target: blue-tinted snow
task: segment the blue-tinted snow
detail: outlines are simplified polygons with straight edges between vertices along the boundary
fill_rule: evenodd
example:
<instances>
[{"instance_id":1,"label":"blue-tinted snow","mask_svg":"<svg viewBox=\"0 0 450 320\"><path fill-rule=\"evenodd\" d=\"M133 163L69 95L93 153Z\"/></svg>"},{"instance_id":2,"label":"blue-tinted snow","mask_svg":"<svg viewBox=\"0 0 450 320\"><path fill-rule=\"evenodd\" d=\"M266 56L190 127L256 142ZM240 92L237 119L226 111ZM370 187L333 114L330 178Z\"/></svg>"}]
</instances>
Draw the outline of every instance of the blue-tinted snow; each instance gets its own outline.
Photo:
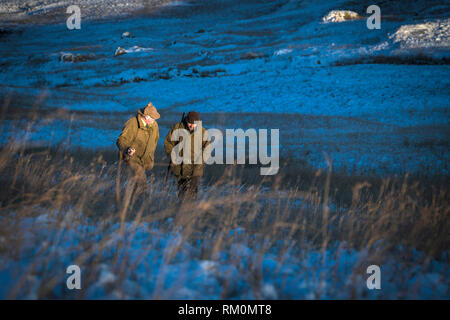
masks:
<instances>
[{"instance_id":1,"label":"blue-tinted snow","mask_svg":"<svg viewBox=\"0 0 450 320\"><path fill-rule=\"evenodd\" d=\"M166 234L144 223L138 226L126 224L123 238L118 233L119 225L113 225L101 232L101 226L80 225L76 227L68 226L60 231L51 224L53 217L44 214L38 218L19 219L23 232L22 255L19 260L3 259L0 271L0 298L7 298L17 284L17 278L33 269L33 273L27 276L18 292L17 298L34 299L38 297L38 289L44 280L34 275L46 268L54 269L55 295L59 297L68 275L64 272L67 266L74 263L87 250L79 243L90 239L107 245L91 248L97 255L101 255L103 262L92 267L84 266L82 272L84 286L83 299L129 299L134 298L157 299L221 299L226 282L227 299L341 299L358 298L375 299L379 298L392 299L399 298L428 299L448 297L448 280L444 278L448 269L445 259L423 262L425 258L421 252L414 251L409 265L399 265L394 254L384 256L382 267L382 290L367 290L365 267L370 259L368 252L349 249L343 244L329 247L326 251L307 249L300 251L287 250L281 260L276 252L266 251L259 257L258 248L250 244L250 239L244 234L226 251L220 252L215 260L202 260L196 247L183 240L180 234ZM129 243L119 255L126 257L127 267L124 272L119 264L111 263L120 242ZM256 296L251 284L254 267L261 271L261 295ZM179 253L173 261L168 258L177 245L182 241ZM77 291L64 290L64 297L77 297ZM48 247L49 243L57 243L57 246ZM92 276L87 284L87 273ZM125 280L120 279L125 271ZM37 256L37 252L46 253Z\"/></svg>"},{"instance_id":2,"label":"blue-tinted snow","mask_svg":"<svg viewBox=\"0 0 450 320\"><path fill-rule=\"evenodd\" d=\"M213 2L204 0L131 17L112 20L82 20L82 30L67 30L64 20L48 25L30 26L24 25L0 36L0 92L2 96L37 96L46 89L49 95L41 107L63 109L75 112L87 111L93 121L58 119L48 122L38 119L29 136L30 143L49 145L70 141L71 146L113 149L123 122L139 108L152 100L163 117L194 109L206 114L221 112L237 115L232 127L280 128L281 153L290 153L318 167L324 166L324 151L332 157L334 167L372 169L377 172L399 173L420 170L427 164L432 173L449 174L449 152L448 148L449 124L450 67L441 60L449 55L449 48L431 40L437 37L407 38L405 43L397 43L407 26L429 23L448 25L448 5L443 1L416 1L418 17L408 14L386 15L381 30L367 30L364 20L324 24L321 19L334 9L349 9L364 14L361 6L356 8L347 1L239 1L235 0ZM94 271L96 282L88 289L87 298L125 298L130 297L161 298L219 298L225 274L233 281L235 298L255 298L245 278L229 257L240 258L242 269L252 263L256 253L245 237L245 230L233 229L228 236L242 237L228 252L220 252L216 261L200 259L195 247L184 245L176 263L165 263L165 257L179 238L178 234L163 234L140 226L127 253L134 262L144 253L150 240L152 249L137 266L134 275L125 281L122 292L107 292L107 285L117 280L118 271L103 263ZM351 278L355 265L364 260L367 253L353 251L341 245L326 251L306 251L298 255L287 252L281 264L275 253L267 252L261 259L263 298L347 298L350 291L342 289L353 286L358 297L377 298L379 293L366 291L364 274ZM383 279L403 274L405 278L396 278L391 282L383 281L383 297L396 298L406 288L412 290L404 298L448 298L448 280L441 277L448 266L444 259L430 261L425 271L412 264L402 269L393 258L383 263ZM32 263L39 246L46 246L45 237L55 237L55 230L46 230L44 216L38 221L24 221L23 231L38 227L37 237L25 231L25 245L29 246L29 255L15 260L2 259L0 297L5 298L16 282ZM79 228L64 230L51 262L61 270L59 281L65 282L64 267L79 254ZM2 121L1 144L12 136L22 141L27 123ZM36 298L40 278L30 275L26 280L25 298ZM68 52L87 58L85 62L62 62L61 55ZM154 49L113 56L119 46L128 49L135 46ZM399 60L418 56L430 65L399 64ZM117 238L112 236L110 246L103 252L105 261L113 255ZM100 240L102 235L96 233L97 226L79 226L84 230L92 229L91 238ZM423 48L408 45L422 39L426 44ZM267 121L256 122L254 114L264 114ZM132 38L121 38L124 31L130 31ZM161 138L170 128L161 126ZM106 125L119 116L116 126ZM373 64L377 58L387 62Z\"/></svg>"},{"instance_id":3,"label":"blue-tinted snow","mask_svg":"<svg viewBox=\"0 0 450 320\"><path fill-rule=\"evenodd\" d=\"M0 61L3 71L0 75L2 95L38 95L44 87L50 92L44 106L78 111L94 111L121 112L122 122L151 100L163 115L196 109L204 114L254 112L267 115L267 122L251 122L250 128L271 128L271 118L279 114L285 117L284 125L279 125L282 149L281 154L289 153L317 167L324 167L323 151L330 155L336 168L351 168L358 171L373 171L383 173L398 173L422 171L426 168L429 173L449 172L448 134L450 81L448 65L373 64L367 63L378 56L407 59L418 55L432 64L449 55L448 39L439 39L430 47L431 39L448 35L448 16L437 1L427 7L421 19L404 14L382 20L382 30L367 30L365 19L340 23L322 23L322 17L333 9L352 9L363 15L362 7L354 8L345 1L324 2L310 1L274 1L259 3L228 0L215 3L205 1L189 2L189 6L174 6L131 18L111 20L83 20L81 30L68 30L63 20L58 24L20 27L21 31L3 36ZM71 145L95 148L99 146L89 138L94 130L99 145L112 148L122 125L111 128L87 128L79 123L71 133ZM289 114L326 119L344 119L339 128L318 125L311 120L311 128L295 122L289 123ZM63 141L67 133L67 123L42 129L32 140L44 140L51 131ZM85 62L62 62L61 55L68 52L86 57ZM153 49L113 56L118 47L128 49L134 46ZM427 29L422 35L415 30L434 23L441 27ZM129 31L133 37L121 38L124 31ZM233 124L234 128L243 127L237 119ZM362 139L348 139L362 134ZM435 141L428 149L427 141ZM404 130L414 132L409 137ZM3 143L8 135L2 134Z\"/></svg>"}]
</instances>

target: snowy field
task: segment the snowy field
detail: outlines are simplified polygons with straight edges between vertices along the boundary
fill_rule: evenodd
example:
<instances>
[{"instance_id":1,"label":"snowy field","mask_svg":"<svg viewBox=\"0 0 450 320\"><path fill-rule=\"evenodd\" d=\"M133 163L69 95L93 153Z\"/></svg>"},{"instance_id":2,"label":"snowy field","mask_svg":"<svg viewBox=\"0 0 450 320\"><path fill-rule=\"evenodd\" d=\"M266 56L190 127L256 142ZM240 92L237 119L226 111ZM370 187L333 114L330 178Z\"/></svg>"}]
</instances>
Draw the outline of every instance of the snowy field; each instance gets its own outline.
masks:
<instances>
[{"instance_id":1,"label":"snowy field","mask_svg":"<svg viewBox=\"0 0 450 320\"><path fill-rule=\"evenodd\" d=\"M448 298L448 264L436 259L423 264L426 259L421 252L413 252L414 259L407 266L400 264L394 254L402 254L402 249L382 259L383 290L367 291L365 270L368 261L374 260L367 250L358 251L346 248L346 243L326 249L285 250L281 260L279 252L271 251L260 253L262 244L256 247L251 246L252 239L245 236L243 229L230 230L227 236L235 241L231 247L219 252L214 259L203 259L199 253L204 245L200 240L195 244L183 242L178 248L183 238L181 233L167 234L158 229L153 229L145 222L138 227L130 223L125 226L126 237L117 236L120 225L112 225L109 230L117 235L105 234L95 227L79 225L76 229L68 228L60 232L51 229L52 224L47 215L42 215L38 219L21 221L21 228L29 234L38 232L46 235L39 246L34 245L23 249L27 256L20 261L3 261L7 267L0 270L1 287L0 297L28 299L38 299L49 280L58 283L57 289L45 294L51 298L77 298L77 292L64 291L64 269L72 262L66 258L89 256L90 252L83 252L80 245L81 235L97 242L91 249L96 249L103 261L97 265L84 268L83 273L92 275L89 283L78 298L89 299L350 299L437 299ZM46 250L57 239L58 247L51 254L40 256L39 252ZM50 263L55 273L45 279L39 277ZM25 278L21 286L18 280L32 268L33 272ZM119 254L124 264L113 264ZM177 248L177 257L171 260L170 255ZM10 295L18 286L17 295ZM260 288L254 289L254 281ZM122 243L128 246L121 248Z\"/></svg>"},{"instance_id":2,"label":"snowy field","mask_svg":"<svg viewBox=\"0 0 450 320\"><path fill-rule=\"evenodd\" d=\"M449 27L448 6L439 3L421 2L409 6L391 5L383 10L382 30L368 30L365 19L325 24L322 20L333 9L352 9L365 16L365 5L342 1L318 3L305 1L237 2L230 1L204 2L199 1L154 8L131 19L100 20L82 19L81 30L67 30L63 16L52 24L6 28L2 32L0 88L3 99L10 96L12 107L33 107L41 94L39 108L54 111L65 108L79 121L71 135L71 142L78 146L113 148L124 120L149 101L153 102L161 112L162 136L168 131L168 126L186 110L195 109L204 115L206 127L218 127L243 128L280 128L282 157L288 154L316 167L324 167L323 151L330 155L336 168L345 168L360 172L392 173L419 172L425 174L449 174L449 76ZM59 121L40 125L32 141L64 141L68 134L68 118L55 116ZM263 124L251 120L254 113L267 115ZM119 47L129 52L114 56ZM89 138L93 131L97 137L94 143ZM122 38L123 32L131 32L131 37ZM291 122L292 115L301 122ZM105 111L110 120L105 122Z\"/></svg>"},{"instance_id":3,"label":"snowy field","mask_svg":"<svg viewBox=\"0 0 450 320\"><path fill-rule=\"evenodd\" d=\"M36 0L23 1L3 0L0 4L0 99L3 106L0 118L0 142L3 146L9 139L24 140L35 146L65 146L70 149L113 152L124 122L151 100L160 113L160 136L156 162L163 164L162 140L183 112L195 109L201 113L206 128L280 129L280 157L312 169L326 169L325 157L330 156L335 172L381 176L401 176L406 173L428 177L435 176L447 179L450 173L450 5L444 1L381 1L381 30L368 30L366 9L373 1L350 1L280 0L112 1L78 0L82 15L81 30L68 30L66 25L68 1ZM34 216L17 220L13 227L25 231L22 256L0 256L0 297L39 298L42 283L39 274L48 272L35 267L38 250L50 250L44 257L59 267L81 254L80 229L90 241L102 233L112 237L102 250L106 261L115 261L117 241L130 245L123 253L136 271L120 278L123 266L105 263L96 265L92 271L96 276L84 298L266 298L270 299L361 298L450 298L448 248L441 257L430 259L421 251L414 251L411 260L395 260L403 254L401 245L385 256L386 279L393 279L381 293L367 292L360 268L367 259L367 250L350 247L343 241L322 249L312 245L304 250L294 247L280 253L275 244L260 255L252 233L229 230L230 245L216 257L205 257L195 244L185 242L180 249L176 240L183 237L183 230L172 229L164 235L158 223L140 225L131 239L113 237L118 224L99 226L88 219L75 228L58 229L61 218L58 209L40 216L40 208L33 207ZM24 286L16 292L10 290L23 273L31 269L37 273L23 279ZM253 275L244 272L249 264L261 271L255 289ZM3 215L6 210L0 205L0 228L8 226L11 218ZM174 247L181 251L175 263L168 261L167 256ZM149 248L157 248L141 258L149 237L152 242ZM124 285L118 291L104 289L117 283ZM36 248L49 234L50 242ZM235 287L223 289L231 278ZM5 248L5 237L0 237L0 248ZM49 297L71 297L52 292ZM356 14L340 13L332 10L348 10ZM33 120L35 110L40 116ZM448 215L448 207L441 212Z\"/></svg>"}]
</instances>

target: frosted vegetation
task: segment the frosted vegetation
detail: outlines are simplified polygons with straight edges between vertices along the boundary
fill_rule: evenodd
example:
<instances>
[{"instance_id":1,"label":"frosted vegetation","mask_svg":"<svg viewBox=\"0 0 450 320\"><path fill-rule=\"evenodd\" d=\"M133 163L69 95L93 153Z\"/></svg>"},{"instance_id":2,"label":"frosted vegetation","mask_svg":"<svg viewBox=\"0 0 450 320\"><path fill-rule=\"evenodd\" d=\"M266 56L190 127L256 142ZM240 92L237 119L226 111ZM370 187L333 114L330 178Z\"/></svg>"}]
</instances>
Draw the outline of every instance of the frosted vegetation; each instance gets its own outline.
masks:
<instances>
[{"instance_id":1,"label":"frosted vegetation","mask_svg":"<svg viewBox=\"0 0 450 320\"><path fill-rule=\"evenodd\" d=\"M215 180L206 184L196 204L178 202L171 182L165 186L162 178L153 175L149 180L149 188L140 194L135 192L133 180L125 179L123 168L110 165L100 156L80 160L80 153L73 154L48 150L30 152L16 144L14 149L4 149L0 156L1 191L0 228L0 297L36 299L42 298L183 299L307 299L448 298L448 250L449 210L447 189L434 184L432 192L424 185L410 178L384 180L374 184L364 182L353 184L348 201L338 201L335 180L329 172L317 172L314 181L305 188L304 183L288 187L284 177L278 176L275 180L250 183L241 170L231 167ZM69 291L66 287L66 267L72 264L80 265L82 272L82 290ZM367 267L374 264L382 267L382 290L367 290Z\"/></svg>"},{"instance_id":2,"label":"frosted vegetation","mask_svg":"<svg viewBox=\"0 0 450 320\"><path fill-rule=\"evenodd\" d=\"M210 0L164 2L156 1L79 1L83 17L81 30L68 31L65 22L66 1L14 1L0 1L0 144L0 298L249 298L289 299L352 298L449 298L449 158L449 5L442 1L386 1L382 3L382 30L367 30L365 10L373 1L276 0L272 1ZM199 200L195 205L178 203L172 180L164 186L167 163L160 141L155 155L156 163L145 194L134 193L134 181L125 179L118 163L115 142L125 121L151 100L158 109L161 138L186 110L199 110L206 128L280 128L280 174L269 178L260 177L258 166L211 166L206 169ZM67 265L80 264L83 274L82 291L68 291L65 286ZM382 290L368 290L366 268L373 263L382 267ZM347 19L340 9L356 12L359 19ZM346 20L340 23L324 23L324 17Z\"/></svg>"}]
</instances>

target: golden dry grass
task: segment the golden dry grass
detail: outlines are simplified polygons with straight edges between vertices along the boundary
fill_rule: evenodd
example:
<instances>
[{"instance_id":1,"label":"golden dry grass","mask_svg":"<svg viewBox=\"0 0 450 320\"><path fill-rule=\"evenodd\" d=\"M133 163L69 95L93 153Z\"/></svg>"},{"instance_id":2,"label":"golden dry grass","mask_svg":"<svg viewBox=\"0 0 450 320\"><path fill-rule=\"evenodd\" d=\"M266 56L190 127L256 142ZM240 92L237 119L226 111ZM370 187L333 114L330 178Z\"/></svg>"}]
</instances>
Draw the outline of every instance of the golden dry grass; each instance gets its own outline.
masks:
<instances>
[{"instance_id":1,"label":"golden dry grass","mask_svg":"<svg viewBox=\"0 0 450 320\"><path fill-rule=\"evenodd\" d=\"M169 266L180 261L180 255L194 260L222 261L224 254L228 255L226 263L234 265L245 280L254 298L263 298L263 273L261 263L266 253L275 253L279 270L283 267L285 256L297 253L300 262L307 252L322 252L324 257L330 250L337 255L340 249L369 252L367 259L354 265L353 275L364 274L363 266L369 262L379 264L400 252L399 263L410 264L415 250L419 250L424 257L417 263L425 270L430 260L437 259L448 265L449 234L450 226L448 189L446 185L432 186L410 181L406 175L403 179L383 179L379 184L377 192L370 192L370 182L360 182L352 186L351 200L345 206L335 205L336 196L331 191L331 173L317 171L307 187L283 184L282 175L268 182L246 183L243 173L232 166L227 168L218 179L207 181L196 203L178 203L173 180L165 187L162 177L155 174L148 177L148 188L142 193L136 192L134 181L123 174L124 168L116 163L106 163L101 154L84 161L77 160L68 152L55 152L51 150L30 151L19 144L5 146L0 153L1 200L0 213L0 261L5 268L11 260L22 262L25 266L7 291L7 298L22 298L35 291L33 298L55 298L60 297L85 298L91 296L86 290L69 294L62 284L64 264L70 261L94 272L88 273L83 286L93 285L98 279L101 266L108 265L117 277L114 282L105 285L104 292L116 292L116 297L159 298L176 297L176 287L166 288L164 284L169 275L156 271L155 285L150 296L120 294L124 284L152 251L160 250L163 264ZM239 297L239 290L233 284L234 275L221 274L220 298ZM252 250L251 259L243 266L239 256L233 256L233 248L241 243ZM151 241L155 231L175 237L167 246L160 247ZM347 285L348 297L364 297L353 292L356 285L355 280ZM330 297L319 286L314 291L313 298ZM399 297L408 296L409 287L400 285ZM278 297L292 298L281 286ZM140 235L139 251L134 243L138 229ZM36 284L37 288L30 285L30 276ZM142 239L142 229L146 236Z\"/></svg>"}]
</instances>

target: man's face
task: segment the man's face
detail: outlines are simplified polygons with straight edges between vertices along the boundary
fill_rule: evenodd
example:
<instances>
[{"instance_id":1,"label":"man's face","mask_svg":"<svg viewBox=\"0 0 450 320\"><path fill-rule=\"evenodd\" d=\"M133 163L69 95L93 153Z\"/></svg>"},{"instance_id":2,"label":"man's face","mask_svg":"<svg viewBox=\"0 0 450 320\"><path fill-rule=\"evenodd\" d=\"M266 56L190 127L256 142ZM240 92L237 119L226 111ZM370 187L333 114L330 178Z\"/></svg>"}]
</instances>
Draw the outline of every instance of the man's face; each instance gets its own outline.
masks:
<instances>
[{"instance_id":1,"label":"man's face","mask_svg":"<svg viewBox=\"0 0 450 320\"><path fill-rule=\"evenodd\" d=\"M144 122L149 125L153 124L155 120L148 115L145 115L144 118Z\"/></svg>"},{"instance_id":2,"label":"man's face","mask_svg":"<svg viewBox=\"0 0 450 320\"><path fill-rule=\"evenodd\" d=\"M195 127L196 129L197 124L194 123L194 124L188 122L188 127L190 131L194 131Z\"/></svg>"}]
</instances>

